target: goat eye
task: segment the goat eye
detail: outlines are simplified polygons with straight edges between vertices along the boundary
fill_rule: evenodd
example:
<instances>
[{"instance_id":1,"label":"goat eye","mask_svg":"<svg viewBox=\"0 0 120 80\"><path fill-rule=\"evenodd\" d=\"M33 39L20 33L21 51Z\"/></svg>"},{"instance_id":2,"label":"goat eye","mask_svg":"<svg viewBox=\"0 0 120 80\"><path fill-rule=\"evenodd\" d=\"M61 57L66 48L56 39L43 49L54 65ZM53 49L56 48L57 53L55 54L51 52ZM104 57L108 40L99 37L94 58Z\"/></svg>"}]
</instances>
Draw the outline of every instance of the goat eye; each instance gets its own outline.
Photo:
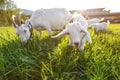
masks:
<instances>
[{"instance_id":1,"label":"goat eye","mask_svg":"<svg viewBox=\"0 0 120 80\"><path fill-rule=\"evenodd\" d=\"M82 29L80 32L84 32Z\"/></svg>"},{"instance_id":2,"label":"goat eye","mask_svg":"<svg viewBox=\"0 0 120 80\"><path fill-rule=\"evenodd\" d=\"M16 35L19 36L19 34Z\"/></svg>"},{"instance_id":3,"label":"goat eye","mask_svg":"<svg viewBox=\"0 0 120 80\"><path fill-rule=\"evenodd\" d=\"M68 35L70 34L68 33L67 33Z\"/></svg>"},{"instance_id":4,"label":"goat eye","mask_svg":"<svg viewBox=\"0 0 120 80\"><path fill-rule=\"evenodd\" d=\"M26 30L24 30L24 33L26 33Z\"/></svg>"}]
</instances>

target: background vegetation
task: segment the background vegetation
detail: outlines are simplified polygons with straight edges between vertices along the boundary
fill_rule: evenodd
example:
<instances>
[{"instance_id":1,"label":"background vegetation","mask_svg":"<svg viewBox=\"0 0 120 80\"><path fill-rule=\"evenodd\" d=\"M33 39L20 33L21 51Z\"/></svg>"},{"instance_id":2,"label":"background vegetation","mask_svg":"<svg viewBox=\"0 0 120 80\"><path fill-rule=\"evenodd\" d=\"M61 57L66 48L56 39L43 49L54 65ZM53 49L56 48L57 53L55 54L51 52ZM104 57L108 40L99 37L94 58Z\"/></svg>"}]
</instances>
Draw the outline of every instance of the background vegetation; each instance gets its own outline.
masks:
<instances>
[{"instance_id":1,"label":"background vegetation","mask_svg":"<svg viewBox=\"0 0 120 80\"><path fill-rule=\"evenodd\" d=\"M2 27L7 26L11 26L12 24L12 20L11 22L12 15L16 15L19 14L17 13L21 11L19 10L21 9L17 8L16 4L14 4L13 0L0 0L0 26L4 26ZM25 22L26 19L30 17L30 15L22 14L22 20L20 21Z\"/></svg>"},{"instance_id":2,"label":"background vegetation","mask_svg":"<svg viewBox=\"0 0 120 80\"><path fill-rule=\"evenodd\" d=\"M57 39L51 39L48 34L47 31L43 31L43 33L41 37L39 36L39 32L35 31L34 30L34 34L27 44L22 44L20 40L16 35L13 28L11 27L1 27L0 30L0 80L120 80L120 28L120 24L110 24L107 32L105 33L101 33L96 34L91 30L89 30L93 43L90 45L87 41L85 48L84 54L79 50L67 45L69 40L68 41L68 36L64 36ZM58 32L52 32L55 34Z\"/></svg>"}]
</instances>

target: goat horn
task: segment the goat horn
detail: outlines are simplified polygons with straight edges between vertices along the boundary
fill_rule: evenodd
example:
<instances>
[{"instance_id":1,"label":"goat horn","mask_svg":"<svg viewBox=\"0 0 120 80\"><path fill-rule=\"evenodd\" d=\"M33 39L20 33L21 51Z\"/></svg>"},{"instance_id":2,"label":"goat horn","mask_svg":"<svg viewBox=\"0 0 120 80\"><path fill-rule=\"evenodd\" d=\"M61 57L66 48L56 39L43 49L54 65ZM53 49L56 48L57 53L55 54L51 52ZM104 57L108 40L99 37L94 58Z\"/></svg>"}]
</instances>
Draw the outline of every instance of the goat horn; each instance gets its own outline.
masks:
<instances>
[{"instance_id":1,"label":"goat horn","mask_svg":"<svg viewBox=\"0 0 120 80\"><path fill-rule=\"evenodd\" d=\"M17 22L20 27L21 24L21 16L22 12L20 12L17 16Z\"/></svg>"},{"instance_id":2,"label":"goat horn","mask_svg":"<svg viewBox=\"0 0 120 80\"><path fill-rule=\"evenodd\" d=\"M12 15L12 22L14 27L16 28L17 26L17 24L16 24L14 19L15 15Z\"/></svg>"},{"instance_id":3,"label":"goat horn","mask_svg":"<svg viewBox=\"0 0 120 80\"><path fill-rule=\"evenodd\" d=\"M67 29L64 29L64 30L60 32L60 33L55 36L50 37L52 38L56 38L61 36L67 33L68 32Z\"/></svg>"}]
</instances>

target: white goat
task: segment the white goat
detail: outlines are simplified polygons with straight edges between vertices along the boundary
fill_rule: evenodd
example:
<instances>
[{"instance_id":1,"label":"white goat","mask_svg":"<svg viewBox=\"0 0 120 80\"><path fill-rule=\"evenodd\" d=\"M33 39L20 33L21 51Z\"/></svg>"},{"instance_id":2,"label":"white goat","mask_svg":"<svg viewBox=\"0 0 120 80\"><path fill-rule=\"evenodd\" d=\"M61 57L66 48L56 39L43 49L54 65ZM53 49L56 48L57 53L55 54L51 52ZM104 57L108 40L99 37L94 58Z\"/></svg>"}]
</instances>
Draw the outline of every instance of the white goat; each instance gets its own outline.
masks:
<instances>
[{"instance_id":1,"label":"white goat","mask_svg":"<svg viewBox=\"0 0 120 80\"><path fill-rule=\"evenodd\" d=\"M102 21L103 20L98 18L94 18L92 19L88 19L87 22L90 28L91 24L96 23L98 23Z\"/></svg>"},{"instance_id":2,"label":"white goat","mask_svg":"<svg viewBox=\"0 0 120 80\"><path fill-rule=\"evenodd\" d=\"M109 23L110 22L103 22L101 23L95 23L91 25L94 30L95 33L99 33L97 32L102 31L106 32L107 31L107 27Z\"/></svg>"},{"instance_id":3,"label":"white goat","mask_svg":"<svg viewBox=\"0 0 120 80\"><path fill-rule=\"evenodd\" d=\"M76 13L74 13L73 16L73 22L80 22L82 26L83 26L87 29L88 28L88 24L84 17L80 14Z\"/></svg>"},{"instance_id":4,"label":"white goat","mask_svg":"<svg viewBox=\"0 0 120 80\"><path fill-rule=\"evenodd\" d=\"M71 39L69 43L69 45L78 46L83 51L84 50L85 42L86 42L86 37L85 37L85 33L84 33L85 31L84 30L86 30L87 31L87 28L88 28L88 24L87 21L85 19L81 14L75 13L73 14L73 23L72 23L72 26L73 26L79 23L79 26L80 28L84 28L84 30L82 30L83 32L81 32L79 33L80 36L79 37L78 36L74 36L74 37L77 37L80 38L80 40L79 43L76 41L75 43L74 42L71 42ZM88 33L88 35L86 35L87 36L89 37L87 38L91 44L92 43L89 33L87 32ZM73 34L76 31L74 30ZM69 25L71 25L70 23ZM72 41L74 41L73 39ZM78 22L78 23L75 22ZM73 25L73 24L75 24ZM72 33L71 34L72 34ZM77 35L77 34L76 34ZM72 37L72 36L71 36ZM74 39L74 38L73 38Z\"/></svg>"},{"instance_id":5,"label":"white goat","mask_svg":"<svg viewBox=\"0 0 120 80\"><path fill-rule=\"evenodd\" d=\"M69 45L73 45L72 46L80 48L83 52L84 51L84 47L86 40L87 39L89 43L92 43L91 38L89 33L85 27L86 26L82 26L80 22L75 22L67 24L65 29L55 36L52 36L52 38L56 38L61 36L65 34L69 34L70 40Z\"/></svg>"},{"instance_id":6,"label":"white goat","mask_svg":"<svg viewBox=\"0 0 120 80\"><path fill-rule=\"evenodd\" d=\"M34 28L39 31L40 31L40 35L41 33L41 31L44 30L48 30L48 31L51 37L52 35L52 30L60 30L64 29L64 26L71 20L72 16L70 13L70 12L63 8L53 8L49 9L43 9L37 10L34 12L29 20L25 22L26 23L21 25L20 20L20 16L17 18L19 18L18 20L19 24L17 26L14 20L14 15L12 18L12 22L15 28L15 31L18 36L19 34L19 36L21 39L21 41L26 43L27 41L30 37L32 29Z\"/></svg>"}]
</instances>

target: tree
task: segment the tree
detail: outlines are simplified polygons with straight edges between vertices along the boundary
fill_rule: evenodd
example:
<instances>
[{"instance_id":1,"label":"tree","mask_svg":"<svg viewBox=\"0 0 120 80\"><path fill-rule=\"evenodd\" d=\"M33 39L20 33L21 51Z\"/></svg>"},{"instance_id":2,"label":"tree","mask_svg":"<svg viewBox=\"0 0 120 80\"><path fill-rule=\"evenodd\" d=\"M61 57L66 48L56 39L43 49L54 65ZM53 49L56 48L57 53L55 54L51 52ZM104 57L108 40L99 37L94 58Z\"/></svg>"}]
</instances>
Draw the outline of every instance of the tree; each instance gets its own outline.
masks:
<instances>
[{"instance_id":1,"label":"tree","mask_svg":"<svg viewBox=\"0 0 120 80\"><path fill-rule=\"evenodd\" d=\"M3 10L13 10L17 8L16 4L11 0L0 0L0 9Z\"/></svg>"},{"instance_id":2,"label":"tree","mask_svg":"<svg viewBox=\"0 0 120 80\"><path fill-rule=\"evenodd\" d=\"M14 14L18 13L19 9L17 9L17 7L15 3L11 0L0 0L0 26L7 26L11 25L11 16Z\"/></svg>"}]
</instances>

